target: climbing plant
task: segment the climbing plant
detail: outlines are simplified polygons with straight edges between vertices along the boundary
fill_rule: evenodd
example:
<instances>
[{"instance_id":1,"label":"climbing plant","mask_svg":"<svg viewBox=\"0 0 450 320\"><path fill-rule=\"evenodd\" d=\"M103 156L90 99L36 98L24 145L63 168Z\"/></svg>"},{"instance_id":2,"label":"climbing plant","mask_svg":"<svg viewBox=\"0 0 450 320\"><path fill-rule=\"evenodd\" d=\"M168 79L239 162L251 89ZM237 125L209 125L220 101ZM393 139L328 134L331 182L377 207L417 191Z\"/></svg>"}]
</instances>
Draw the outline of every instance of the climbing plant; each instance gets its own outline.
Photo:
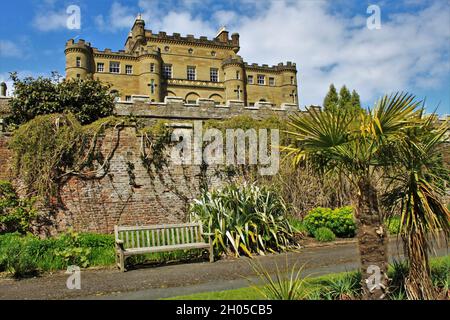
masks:
<instances>
[{"instance_id":1,"label":"climbing plant","mask_svg":"<svg viewBox=\"0 0 450 320\"><path fill-rule=\"evenodd\" d=\"M98 138L107 126L113 126L117 130L125 121L112 117L103 119L84 127L72 113L39 116L20 126L14 133L9 145L14 152L14 166L15 172L25 186L30 195L39 197L47 204L54 203L57 199L60 182L69 177L74 175L86 178L93 178L106 171L108 164L113 152L114 147L109 148L110 152L105 158L99 150ZM118 139L115 140L111 144L118 143Z\"/></svg>"}]
</instances>

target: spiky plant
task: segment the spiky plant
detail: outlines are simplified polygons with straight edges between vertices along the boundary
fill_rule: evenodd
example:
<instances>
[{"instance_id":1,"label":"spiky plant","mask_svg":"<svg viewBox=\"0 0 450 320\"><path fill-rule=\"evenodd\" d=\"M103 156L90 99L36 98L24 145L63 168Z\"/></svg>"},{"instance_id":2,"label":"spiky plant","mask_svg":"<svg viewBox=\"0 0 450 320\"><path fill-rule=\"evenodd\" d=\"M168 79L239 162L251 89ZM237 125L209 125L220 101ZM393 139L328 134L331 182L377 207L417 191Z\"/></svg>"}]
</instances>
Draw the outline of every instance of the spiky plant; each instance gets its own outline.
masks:
<instances>
[{"instance_id":1,"label":"spiky plant","mask_svg":"<svg viewBox=\"0 0 450 320\"><path fill-rule=\"evenodd\" d=\"M295 139L294 143L286 148L293 159L293 164L298 165L305 162L314 168L316 173L322 176L326 174L337 174L345 176L353 186L356 191L353 200L358 231L357 235L359 247L362 277L362 285L365 299L381 299L386 296L387 280L387 249L386 232L383 227L383 220L378 204L378 192L375 181L381 170L380 159L385 146L393 141L401 140L405 134L403 130L415 125L418 102L410 94L397 94L389 96L385 96L378 101L374 109L368 111L362 110L357 114L347 113L343 111L318 111L311 107L307 113L293 116L291 120L291 128L290 135ZM372 281L371 267L377 266L381 275L381 283L369 288L368 284Z\"/></svg>"},{"instance_id":2,"label":"spiky plant","mask_svg":"<svg viewBox=\"0 0 450 320\"><path fill-rule=\"evenodd\" d=\"M385 202L393 208L398 210L401 216L399 233L402 239L409 264L409 271L405 281L405 288L408 299L436 299L436 293L432 283L429 261L429 253L433 248L434 240L439 240L441 230L447 239L450 233L450 213L441 200L446 191L446 186L450 181L450 172L443 163L442 156L443 149L449 141L447 136L448 124L437 125L433 117L426 117L420 116L420 123L413 128L406 130L403 139L396 141L389 146L389 160L392 164L392 169L389 173L393 186L392 190L385 196Z\"/></svg>"}]
</instances>

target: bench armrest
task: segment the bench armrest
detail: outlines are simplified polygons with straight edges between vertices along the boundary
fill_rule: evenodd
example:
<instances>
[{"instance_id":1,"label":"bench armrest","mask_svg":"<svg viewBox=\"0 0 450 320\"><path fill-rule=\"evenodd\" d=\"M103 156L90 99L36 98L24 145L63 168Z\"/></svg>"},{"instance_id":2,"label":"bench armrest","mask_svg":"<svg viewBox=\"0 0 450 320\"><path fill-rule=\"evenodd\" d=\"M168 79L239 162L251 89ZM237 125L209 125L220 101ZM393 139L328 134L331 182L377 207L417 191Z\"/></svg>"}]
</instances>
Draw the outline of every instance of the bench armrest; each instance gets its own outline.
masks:
<instances>
[{"instance_id":1,"label":"bench armrest","mask_svg":"<svg viewBox=\"0 0 450 320\"><path fill-rule=\"evenodd\" d=\"M116 244L124 244L124 241L119 239L114 240L116 241Z\"/></svg>"}]
</instances>

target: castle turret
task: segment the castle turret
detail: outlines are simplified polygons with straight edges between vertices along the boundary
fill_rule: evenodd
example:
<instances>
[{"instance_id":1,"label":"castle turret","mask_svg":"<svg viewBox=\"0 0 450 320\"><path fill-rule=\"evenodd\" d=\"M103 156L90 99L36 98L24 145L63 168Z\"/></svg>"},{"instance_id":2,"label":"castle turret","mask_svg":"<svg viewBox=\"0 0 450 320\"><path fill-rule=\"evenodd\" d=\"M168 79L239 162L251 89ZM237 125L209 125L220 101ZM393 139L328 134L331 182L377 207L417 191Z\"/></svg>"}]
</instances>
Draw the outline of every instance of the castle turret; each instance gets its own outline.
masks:
<instances>
[{"instance_id":1,"label":"castle turret","mask_svg":"<svg viewBox=\"0 0 450 320\"><path fill-rule=\"evenodd\" d=\"M282 63L278 65L278 69L282 72L283 100L288 103L299 104L298 98L297 83L297 73L296 64L288 61L286 65L282 64Z\"/></svg>"},{"instance_id":2,"label":"castle turret","mask_svg":"<svg viewBox=\"0 0 450 320\"><path fill-rule=\"evenodd\" d=\"M239 37L240 37L238 33L233 33L231 37L232 38L232 42L233 50L236 54L239 52L240 48Z\"/></svg>"},{"instance_id":3,"label":"castle turret","mask_svg":"<svg viewBox=\"0 0 450 320\"><path fill-rule=\"evenodd\" d=\"M85 79L92 76L94 69L94 65L92 49L90 44L81 39L76 43L71 38L66 44L65 54L66 56L66 78L76 78Z\"/></svg>"},{"instance_id":4,"label":"castle turret","mask_svg":"<svg viewBox=\"0 0 450 320\"><path fill-rule=\"evenodd\" d=\"M222 63L222 68L224 72L225 98L227 100L238 100L242 101L246 103L245 79L244 68L244 64L243 59L239 56L235 56L224 60Z\"/></svg>"},{"instance_id":5,"label":"castle turret","mask_svg":"<svg viewBox=\"0 0 450 320\"><path fill-rule=\"evenodd\" d=\"M0 95L1 97L5 97L7 92L7 86L5 82L2 82L0 85Z\"/></svg>"},{"instance_id":6,"label":"castle turret","mask_svg":"<svg viewBox=\"0 0 450 320\"><path fill-rule=\"evenodd\" d=\"M161 56L159 51L151 48L152 47L147 47L147 49L143 51L139 57L139 63L140 71L139 80L140 92L150 98L150 101L158 102L162 102L161 93L161 73L162 67Z\"/></svg>"},{"instance_id":7,"label":"castle turret","mask_svg":"<svg viewBox=\"0 0 450 320\"><path fill-rule=\"evenodd\" d=\"M139 14L136 19L134 24L131 30L132 36L133 38L136 43L144 44L146 39L145 38L145 21L143 20L141 15Z\"/></svg>"}]
</instances>

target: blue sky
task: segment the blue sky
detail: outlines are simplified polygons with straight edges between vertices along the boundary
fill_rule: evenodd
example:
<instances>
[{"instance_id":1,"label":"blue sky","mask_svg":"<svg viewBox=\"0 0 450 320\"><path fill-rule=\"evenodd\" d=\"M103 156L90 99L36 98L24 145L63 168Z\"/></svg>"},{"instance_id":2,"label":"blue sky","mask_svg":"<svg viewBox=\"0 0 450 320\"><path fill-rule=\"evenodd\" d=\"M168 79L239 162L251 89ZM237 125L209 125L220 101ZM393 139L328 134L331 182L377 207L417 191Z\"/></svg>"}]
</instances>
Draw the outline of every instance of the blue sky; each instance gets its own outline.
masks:
<instances>
[{"instance_id":1,"label":"blue sky","mask_svg":"<svg viewBox=\"0 0 450 320\"><path fill-rule=\"evenodd\" d=\"M422 99L426 96L428 112L438 107L439 114L450 114L450 2L446 0L429 0L372 1L350 0L325 1L317 0L276 0L272 1L254 0L160 0L119 0L115 1L97 0L23 0L2 2L2 12L7 15L0 20L0 81L7 81L9 71L18 71L21 76L47 76L54 70L64 74L64 44L69 38L84 38L100 49L109 48L116 50L122 49L128 32L137 13L141 12L146 20L147 29L172 33L203 35L213 38L218 28L225 24L231 32L239 32L241 36L241 54L247 62L274 64L293 60L298 65L299 96L301 105L321 104L330 83L334 83L338 88L344 84L359 92L365 106L371 106L380 95L398 90L412 92ZM77 4L81 10L81 30L69 30L66 26L66 7ZM367 9L370 4L377 4L381 11L381 29L369 30L366 23L369 16Z\"/></svg>"}]
</instances>

